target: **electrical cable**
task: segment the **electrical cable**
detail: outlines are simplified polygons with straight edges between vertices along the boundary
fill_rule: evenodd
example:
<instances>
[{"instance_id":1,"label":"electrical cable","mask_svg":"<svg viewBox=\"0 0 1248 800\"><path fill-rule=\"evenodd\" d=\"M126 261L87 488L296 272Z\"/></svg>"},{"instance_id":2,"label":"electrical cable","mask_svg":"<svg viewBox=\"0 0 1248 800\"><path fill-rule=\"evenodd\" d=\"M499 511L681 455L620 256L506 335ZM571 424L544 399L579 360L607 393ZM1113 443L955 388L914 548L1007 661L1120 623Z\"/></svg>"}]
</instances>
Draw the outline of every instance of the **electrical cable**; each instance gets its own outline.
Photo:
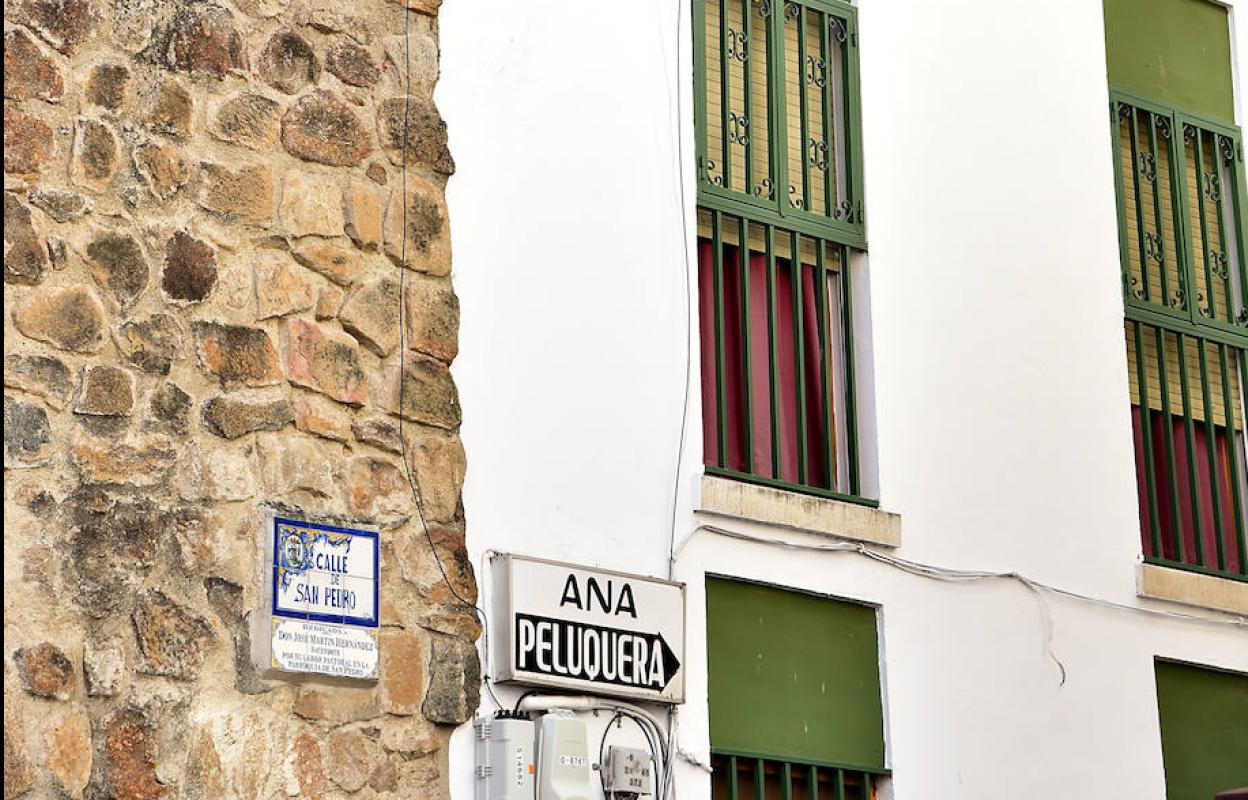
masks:
<instances>
[{"instance_id":1,"label":"electrical cable","mask_svg":"<svg viewBox=\"0 0 1248 800\"><path fill-rule=\"evenodd\" d=\"M680 484L687 430L691 390L691 376L693 340L692 327L692 302L688 219L686 214L687 192L685 170L685 157L683 107L681 99L683 93L681 85L676 86L675 103L671 102L670 78L665 65L664 71L669 98L669 107L675 106L676 155L678 183L678 204L682 235L684 294L684 323L685 333L683 394L676 461L673 482L668 561L668 580L674 577L676 534ZM680 75L681 53L681 22L684 3L679 1L674 4L676 9L676 52L677 75ZM660 22L660 42L662 42L662 26Z\"/></svg>"},{"instance_id":2,"label":"electrical cable","mask_svg":"<svg viewBox=\"0 0 1248 800\"><path fill-rule=\"evenodd\" d=\"M408 235L408 199L407 186L409 130L411 90L410 47L410 19L413 12L404 5L403 44L405 86L404 90L401 162L401 186L402 228L400 239L398 310L399 326L399 351L398 374L399 387L398 408L399 423L398 428L401 456L407 481L423 532L442 579L452 596L464 606L473 610L481 622L483 645L488 653L488 621L485 613L479 606L462 597L450 579L435 545L424 511L419 484L411 466L404 424L406 382L404 368L407 357L405 307L406 256ZM504 708L493 691L487 663L482 670L483 682L490 697L499 709Z\"/></svg>"},{"instance_id":3,"label":"electrical cable","mask_svg":"<svg viewBox=\"0 0 1248 800\"><path fill-rule=\"evenodd\" d=\"M682 541L681 548L699 531L704 530L727 537L755 543L807 551L854 553L905 572L921 577L949 582L970 582L994 579L1011 580L1021 583L1035 593L1049 593L1114 610L1132 612L1179 621L1248 628L1248 618L1233 616L1229 618L1216 618L1117 603L1054 586L1013 571L991 571L959 569L921 563L868 548L865 544L846 541L827 544L808 544L761 537L713 525L702 524L695 527L688 538Z\"/></svg>"}]
</instances>

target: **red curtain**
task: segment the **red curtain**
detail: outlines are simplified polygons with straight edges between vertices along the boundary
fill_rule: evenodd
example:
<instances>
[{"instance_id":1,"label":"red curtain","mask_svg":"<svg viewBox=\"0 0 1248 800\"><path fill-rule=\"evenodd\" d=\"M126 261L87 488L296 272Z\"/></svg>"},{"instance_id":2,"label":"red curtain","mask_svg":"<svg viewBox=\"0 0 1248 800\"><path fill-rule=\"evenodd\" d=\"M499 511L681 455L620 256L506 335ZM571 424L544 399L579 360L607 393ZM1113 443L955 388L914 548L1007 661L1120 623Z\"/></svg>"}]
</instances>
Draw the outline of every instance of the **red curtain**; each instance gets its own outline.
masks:
<instances>
[{"instance_id":1,"label":"red curtain","mask_svg":"<svg viewBox=\"0 0 1248 800\"><path fill-rule=\"evenodd\" d=\"M762 254L752 253L748 261L748 286L743 278L739 247L724 245L722 258L723 316L722 320L725 439L724 461L721 465L718 441L719 412L716 389L715 270L713 243L699 240L699 294L704 464L800 483L798 442L801 435L805 445L806 485L835 489L835 482L825 463L825 418L821 386L822 369L831 376L831 362L820 357L817 291L827 291L827 287L816 287L813 268L801 268L801 320L800 351L794 342L793 270L788 260L776 259L775 301L779 460L778 470L773 461L767 260ZM750 377L751 420L745 419L744 298L749 297ZM806 430L800 433L797 405L797 355L799 351L805 377ZM747 456L747 424L752 431L752 469ZM832 339L828 338L830 360Z\"/></svg>"},{"instance_id":2,"label":"red curtain","mask_svg":"<svg viewBox=\"0 0 1248 800\"><path fill-rule=\"evenodd\" d=\"M1241 570L1236 542L1237 535L1232 492L1229 448L1233 445L1225 427L1214 427L1213 450L1220 510L1220 528L1214 517L1214 481L1209 462L1211 445L1204 421L1193 421L1193 464L1188 462L1186 428L1182 416L1166 416L1158 412L1151 413L1150 439L1154 468L1153 486L1155 491L1161 552L1154 552L1144 454L1144 429L1141 408L1132 406L1136 458L1138 498L1141 516L1141 535L1146 555L1213 569L1218 569L1217 549L1220 538L1225 560L1225 569L1234 573ZM1173 441L1174 475L1170 475L1165 441L1167 425ZM1183 552L1178 551L1175 540L1175 509L1171 501L1172 479L1177 501L1177 517ZM1197 560L1195 522L1199 513L1203 559ZM1197 497L1192 497L1191 482L1194 465Z\"/></svg>"}]
</instances>

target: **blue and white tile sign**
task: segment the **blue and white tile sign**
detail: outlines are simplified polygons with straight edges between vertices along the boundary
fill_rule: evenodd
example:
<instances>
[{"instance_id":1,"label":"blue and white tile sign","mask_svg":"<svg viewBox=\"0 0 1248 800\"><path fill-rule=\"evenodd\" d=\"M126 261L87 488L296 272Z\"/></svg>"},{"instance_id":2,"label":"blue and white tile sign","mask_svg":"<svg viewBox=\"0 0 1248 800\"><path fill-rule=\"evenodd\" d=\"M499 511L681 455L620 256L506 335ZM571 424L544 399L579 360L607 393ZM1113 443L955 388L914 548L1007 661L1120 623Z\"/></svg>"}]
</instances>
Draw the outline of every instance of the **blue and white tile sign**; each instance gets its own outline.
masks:
<instances>
[{"instance_id":1,"label":"blue and white tile sign","mask_svg":"<svg viewBox=\"0 0 1248 800\"><path fill-rule=\"evenodd\" d=\"M277 670L366 679L377 677L378 651L378 533L374 530L341 527L271 515L268 541L271 608L270 668Z\"/></svg>"}]
</instances>

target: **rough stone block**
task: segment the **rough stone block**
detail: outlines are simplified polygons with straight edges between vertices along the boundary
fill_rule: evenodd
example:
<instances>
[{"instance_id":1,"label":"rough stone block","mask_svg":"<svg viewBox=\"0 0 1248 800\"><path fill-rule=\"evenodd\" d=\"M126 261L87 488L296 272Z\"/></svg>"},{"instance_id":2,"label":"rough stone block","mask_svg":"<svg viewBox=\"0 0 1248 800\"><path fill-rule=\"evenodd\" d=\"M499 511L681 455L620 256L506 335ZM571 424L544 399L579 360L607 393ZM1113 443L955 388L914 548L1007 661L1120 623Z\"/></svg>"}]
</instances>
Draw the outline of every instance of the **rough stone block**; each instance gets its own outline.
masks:
<instances>
[{"instance_id":1,"label":"rough stone block","mask_svg":"<svg viewBox=\"0 0 1248 800\"><path fill-rule=\"evenodd\" d=\"M359 406L367 402L367 386L357 346L351 338L329 332L314 323L295 318L287 325L286 376L291 383L315 390L343 403Z\"/></svg>"},{"instance_id":2,"label":"rough stone block","mask_svg":"<svg viewBox=\"0 0 1248 800\"><path fill-rule=\"evenodd\" d=\"M89 103L109 111L119 111L126 102L129 92L130 70L124 66L117 64L101 64L93 67L85 91L86 98Z\"/></svg>"},{"instance_id":3,"label":"rough stone block","mask_svg":"<svg viewBox=\"0 0 1248 800\"><path fill-rule=\"evenodd\" d=\"M267 400L231 395L222 395L210 398L203 404L202 417L205 425L212 433L227 439L233 439L255 431L272 431L281 429L295 420L294 410L285 398Z\"/></svg>"},{"instance_id":4,"label":"rough stone block","mask_svg":"<svg viewBox=\"0 0 1248 800\"><path fill-rule=\"evenodd\" d=\"M358 248L374 252L380 248L383 236L381 196L376 189L364 183L355 181L345 189L343 194L344 230Z\"/></svg>"},{"instance_id":5,"label":"rough stone block","mask_svg":"<svg viewBox=\"0 0 1248 800\"><path fill-rule=\"evenodd\" d=\"M257 59L256 70L262 79L269 85L288 95L295 95L310 84L315 84L320 74L320 65L312 47L306 40L290 29L283 29L275 33L269 40Z\"/></svg>"},{"instance_id":6,"label":"rough stone block","mask_svg":"<svg viewBox=\"0 0 1248 800\"><path fill-rule=\"evenodd\" d=\"M302 97L286 112L281 121L281 141L288 152L304 160L334 166L351 166L359 163L372 152L373 146L367 131L350 106L329 91L319 90Z\"/></svg>"},{"instance_id":7,"label":"rough stone block","mask_svg":"<svg viewBox=\"0 0 1248 800\"><path fill-rule=\"evenodd\" d=\"M407 203L405 209L401 184L393 187L387 205L384 224L384 252L396 264L433 275L445 276L450 274L451 250L445 203L440 189L417 176L408 174Z\"/></svg>"},{"instance_id":8,"label":"rough stone block","mask_svg":"<svg viewBox=\"0 0 1248 800\"><path fill-rule=\"evenodd\" d=\"M218 281L218 269L215 250L207 243L192 236L188 232L179 230L166 242L162 281L162 288L166 296L171 300L193 303L201 302L209 296Z\"/></svg>"},{"instance_id":9,"label":"rough stone block","mask_svg":"<svg viewBox=\"0 0 1248 800\"><path fill-rule=\"evenodd\" d=\"M326 56L326 69L348 85L365 88L371 86L381 79L381 70L367 49L344 39L331 47Z\"/></svg>"},{"instance_id":10,"label":"rough stone block","mask_svg":"<svg viewBox=\"0 0 1248 800\"><path fill-rule=\"evenodd\" d=\"M190 181L190 169L179 150L171 144L156 142L145 142L135 146L132 156L136 172L154 198L160 201L172 199Z\"/></svg>"},{"instance_id":11,"label":"rough stone block","mask_svg":"<svg viewBox=\"0 0 1248 800\"><path fill-rule=\"evenodd\" d=\"M399 340L399 283L391 278L379 278L356 288L347 298L338 315L344 329L351 334L363 345L383 358L395 348Z\"/></svg>"},{"instance_id":12,"label":"rough stone block","mask_svg":"<svg viewBox=\"0 0 1248 800\"><path fill-rule=\"evenodd\" d=\"M83 661L83 672L87 695L93 697L111 697L118 694L125 672L125 653L119 646L101 645L88 640L84 646Z\"/></svg>"},{"instance_id":13,"label":"rough stone block","mask_svg":"<svg viewBox=\"0 0 1248 800\"><path fill-rule=\"evenodd\" d=\"M340 201L341 191L336 180L331 177L291 170L283 178L282 200L279 215L284 230L291 235L298 237L312 235L330 237L341 235L344 229L344 221Z\"/></svg>"},{"instance_id":14,"label":"rough stone block","mask_svg":"<svg viewBox=\"0 0 1248 800\"><path fill-rule=\"evenodd\" d=\"M275 254L258 257L254 268L255 276L254 280L257 312L259 320L293 314L310 309L315 304L316 288L311 277L284 255Z\"/></svg>"},{"instance_id":15,"label":"rough stone block","mask_svg":"<svg viewBox=\"0 0 1248 800\"><path fill-rule=\"evenodd\" d=\"M48 343L60 349L80 353L93 353L104 344L105 314L99 300L90 289L81 284L62 288L50 288L31 293L20 301L13 313L13 320L18 330L29 338Z\"/></svg>"},{"instance_id":16,"label":"rough stone block","mask_svg":"<svg viewBox=\"0 0 1248 800\"><path fill-rule=\"evenodd\" d=\"M471 719L479 703L480 664L477 650L473 642L461 637L437 636L432 643L430 682L422 708L426 717L435 723L453 725L461 724Z\"/></svg>"},{"instance_id":17,"label":"rough stone block","mask_svg":"<svg viewBox=\"0 0 1248 800\"><path fill-rule=\"evenodd\" d=\"M142 248L137 240L128 233L109 231L98 231L85 248L83 255L97 283L121 306L128 306L138 299L146 288L150 275L150 268Z\"/></svg>"},{"instance_id":18,"label":"rough stone block","mask_svg":"<svg viewBox=\"0 0 1248 800\"><path fill-rule=\"evenodd\" d=\"M422 501L426 519L433 522L449 522L457 516L463 482L466 471L466 456L461 440L457 435L426 428L413 435L409 443L409 453L411 464L421 491Z\"/></svg>"},{"instance_id":19,"label":"rough stone block","mask_svg":"<svg viewBox=\"0 0 1248 800\"><path fill-rule=\"evenodd\" d=\"M182 83L171 78L165 78L156 88L151 98L146 116L145 123L150 130L178 138L187 137L191 131L194 108L193 98Z\"/></svg>"},{"instance_id":20,"label":"rough stone block","mask_svg":"<svg viewBox=\"0 0 1248 800\"><path fill-rule=\"evenodd\" d=\"M292 401L295 414L295 425L298 429L326 439L342 442L350 441L352 434L351 417L341 406L321 396L308 394L299 394Z\"/></svg>"},{"instance_id":21,"label":"rough stone block","mask_svg":"<svg viewBox=\"0 0 1248 800\"><path fill-rule=\"evenodd\" d=\"M5 192L4 197L3 220L4 224L4 283L36 285L42 282L50 266L46 243L34 223L31 209L21 202L15 194Z\"/></svg>"},{"instance_id":22,"label":"rough stone block","mask_svg":"<svg viewBox=\"0 0 1248 800\"><path fill-rule=\"evenodd\" d=\"M13 654L13 661L24 689L35 696L61 700L68 700L76 683L72 663L59 647L47 642L36 645L17 649Z\"/></svg>"},{"instance_id":23,"label":"rough stone block","mask_svg":"<svg viewBox=\"0 0 1248 800\"><path fill-rule=\"evenodd\" d=\"M93 759L93 752L90 719L85 711L77 708L45 736L48 752L45 765L59 791L70 798L81 798L90 778Z\"/></svg>"},{"instance_id":24,"label":"rough stone block","mask_svg":"<svg viewBox=\"0 0 1248 800\"><path fill-rule=\"evenodd\" d=\"M110 365L89 365L83 368L78 398L74 408L74 413L82 415L101 416L128 416L131 412L134 402L134 379L129 371Z\"/></svg>"},{"instance_id":25,"label":"rough stone block","mask_svg":"<svg viewBox=\"0 0 1248 800\"><path fill-rule=\"evenodd\" d=\"M64 409L68 402L73 386L69 369L61 359L51 356L11 353L5 356L4 377L5 386L16 388L43 398L48 405L59 410Z\"/></svg>"},{"instance_id":26,"label":"rough stone block","mask_svg":"<svg viewBox=\"0 0 1248 800\"><path fill-rule=\"evenodd\" d=\"M4 172L12 174L32 174L41 171L52 157L54 149L53 131L49 125L38 117L9 107L6 103L4 110L3 132Z\"/></svg>"},{"instance_id":27,"label":"rough stone block","mask_svg":"<svg viewBox=\"0 0 1248 800\"><path fill-rule=\"evenodd\" d=\"M265 386L281 382L283 376L277 352L267 332L263 329L212 322L193 322L192 327L201 364L207 372L217 377L224 389Z\"/></svg>"},{"instance_id":28,"label":"rough stone block","mask_svg":"<svg viewBox=\"0 0 1248 800\"><path fill-rule=\"evenodd\" d=\"M458 299L448 282L416 278L405 282L407 308L405 315L407 347L435 358L447 364L451 364L458 352L458 339L460 310Z\"/></svg>"},{"instance_id":29,"label":"rough stone block","mask_svg":"<svg viewBox=\"0 0 1248 800\"><path fill-rule=\"evenodd\" d=\"M101 24L101 13L92 0L23 0L5 8L5 21L26 26L59 52L69 55L81 44L93 37Z\"/></svg>"},{"instance_id":30,"label":"rough stone block","mask_svg":"<svg viewBox=\"0 0 1248 800\"><path fill-rule=\"evenodd\" d=\"M293 248L292 255L298 263L324 276L339 285L348 286L353 282L360 269L360 256L350 250L313 240L299 244Z\"/></svg>"},{"instance_id":31,"label":"rough stone block","mask_svg":"<svg viewBox=\"0 0 1248 800\"><path fill-rule=\"evenodd\" d=\"M201 163L200 170L203 184L198 202L203 208L223 215L227 221L237 221L252 225L263 226L271 222L274 211L274 180L271 167L266 164L241 167L235 170L219 164Z\"/></svg>"},{"instance_id":32,"label":"rough stone block","mask_svg":"<svg viewBox=\"0 0 1248 800\"><path fill-rule=\"evenodd\" d=\"M280 104L259 94L245 92L234 96L223 102L210 114L209 131L219 139L255 150L267 149L277 142L280 118Z\"/></svg>"},{"instance_id":33,"label":"rough stone block","mask_svg":"<svg viewBox=\"0 0 1248 800\"><path fill-rule=\"evenodd\" d=\"M73 221L81 217L90 210L90 204L84 196L76 193L47 187L36 187L29 193L29 200L32 205L38 208L58 222L63 223Z\"/></svg>"},{"instance_id":34,"label":"rough stone block","mask_svg":"<svg viewBox=\"0 0 1248 800\"><path fill-rule=\"evenodd\" d=\"M109 126L97 120L81 119L76 122L70 170L70 177L75 184L96 192L103 192L108 188L117 172L121 158L116 137Z\"/></svg>"},{"instance_id":35,"label":"rough stone block","mask_svg":"<svg viewBox=\"0 0 1248 800\"><path fill-rule=\"evenodd\" d=\"M362 443L395 453L401 453L400 431L398 422L389 417L381 416L375 416L353 421L352 428L356 439Z\"/></svg>"},{"instance_id":36,"label":"rough stone block","mask_svg":"<svg viewBox=\"0 0 1248 800\"><path fill-rule=\"evenodd\" d=\"M399 165L403 163L425 165L444 175L451 175L456 169L447 144L447 128L432 100L411 96L390 98L382 102L378 114L378 128L383 147L392 164ZM403 127L406 116L406 133ZM406 135L406 150L403 142Z\"/></svg>"},{"instance_id":37,"label":"rough stone block","mask_svg":"<svg viewBox=\"0 0 1248 800\"><path fill-rule=\"evenodd\" d=\"M171 599L159 590L150 590L139 598L132 616L139 652L138 670L144 673L182 679L197 678L208 649L215 643L216 635L207 620Z\"/></svg>"},{"instance_id":38,"label":"rough stone block","mask_svg":"<svg viewBox=\"0 0 1248 800\"><path fill-rule=\"evenodd\" d=\"M14 29L4 35L4 65L3 92L5 98L15 100L36 99L55 104L62 98L64 91L64 82L59 68L34 40L21 29Z\"/></svg>"},{"instance_id":39,"label":"rough stone block","mask_svg":"<svg viewBox=\"0 0 1248 800\"><path fill-rule=\"evenodd\" d=\"M119 352L127 362L145 372L167 376L173 362L179 357L183 335L175 317L169 314L159 313L146 317L128 321L114 328L113 338Z\"/></svg>"},{"instance_id":40,"label":"rough stone block","mask_svg":"<svg viewBox=\"0 0 1248 800\"><path fill-rule=\"evenodd\" d=\"M22 402L5 394L4 399L4 469L30 468L44 465L50 457L51 430L46 412L40 407Z\"/></svg>"}]
</instances>

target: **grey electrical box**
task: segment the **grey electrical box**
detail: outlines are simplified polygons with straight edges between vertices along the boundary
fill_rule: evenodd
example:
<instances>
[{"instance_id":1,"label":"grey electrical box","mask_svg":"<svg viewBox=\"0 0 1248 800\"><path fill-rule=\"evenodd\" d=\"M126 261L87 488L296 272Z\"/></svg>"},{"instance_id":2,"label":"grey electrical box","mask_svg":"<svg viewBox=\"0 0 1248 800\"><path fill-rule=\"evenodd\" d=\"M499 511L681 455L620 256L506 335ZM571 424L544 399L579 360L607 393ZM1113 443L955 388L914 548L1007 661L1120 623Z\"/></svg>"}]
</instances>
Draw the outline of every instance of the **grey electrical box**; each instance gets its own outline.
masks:
<instances>
[{"instance_id":1,"label":"grey electrical box","mask_svg":"<svg viewBox=\"0 0 1248 800\"><path fill-rule=\"evenodd\" d=\"M603 778L607 792L611 794L632 796L649 795L653 793L653 778L651 757L648 751L640 749L616 746L611 746L608 751L606 762L603 766Z\"/></svg>"},{"instance_id":2,"label":"grey electrical box","mask_svg":"<svg viewBox=\"0 0 1248 800\"><path fill-rule=\"evenodd\" d=\"M591 766L588 755L587 726L570 711L552 710L538 720L537 800L592 800Z\"/></svg>"},{"instance_id":3,"label":"grey electrical box","mask_svg":"<svg viewBox=\"0 0 1248 800\"><path fill-rule=\"evenodd\" d=\"M475 800L535 800L535 762L534 757L535 725L531 720L506 718L498 719L481 718L474 723L476 759Z\"/></svg>"}]
</instances>

